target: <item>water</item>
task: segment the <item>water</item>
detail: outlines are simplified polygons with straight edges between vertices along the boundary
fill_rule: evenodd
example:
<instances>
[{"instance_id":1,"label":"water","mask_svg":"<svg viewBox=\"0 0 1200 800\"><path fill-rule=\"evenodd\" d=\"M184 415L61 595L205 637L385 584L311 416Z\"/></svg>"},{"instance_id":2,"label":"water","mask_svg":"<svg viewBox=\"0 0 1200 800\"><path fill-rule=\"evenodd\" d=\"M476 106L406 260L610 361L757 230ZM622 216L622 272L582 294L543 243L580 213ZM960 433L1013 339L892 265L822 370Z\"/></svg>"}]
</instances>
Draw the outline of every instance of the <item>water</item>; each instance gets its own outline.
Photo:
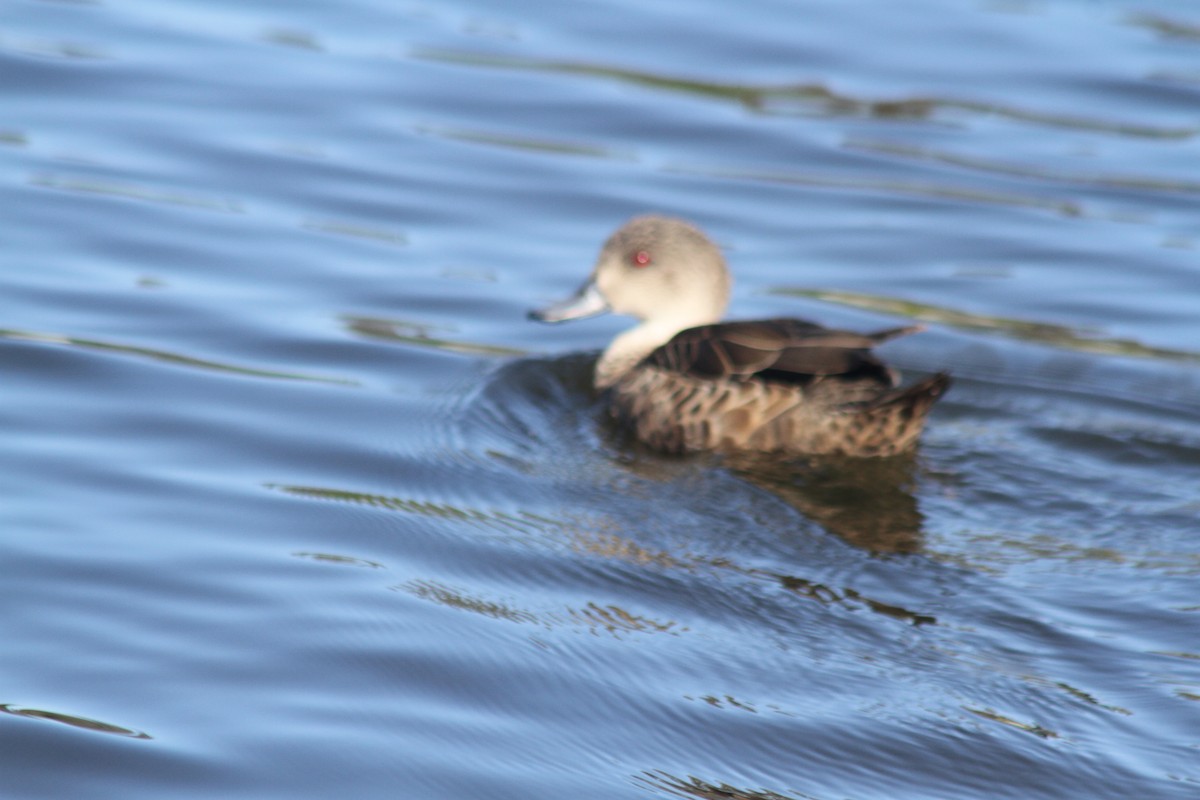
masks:
<instances>
[{"instance_id":1,"label":"water","mask_svg":"<svg viewBox=\"0 0 1200 800\"><path fill-rule=\"evenodd\" d=\"M5 797L300 797L1185 798L1200 792L1200 441L1197 202L1200 197L1200 16L1183 4L1108 2L837 2L492 4L15 2L0 9L0 325L2 518L0 779ZM654 456L611 429L587 386L591 358L627 320L534 327L523 312L577 286L603 237L626 217L649 209L700 222L726 247L736 276L734 316L794 315L861 329L925 320L930 331L887 345L886 356L913 377L949 366L957 377L913 459L760 465Z\"/></svg>"}]
</instances>

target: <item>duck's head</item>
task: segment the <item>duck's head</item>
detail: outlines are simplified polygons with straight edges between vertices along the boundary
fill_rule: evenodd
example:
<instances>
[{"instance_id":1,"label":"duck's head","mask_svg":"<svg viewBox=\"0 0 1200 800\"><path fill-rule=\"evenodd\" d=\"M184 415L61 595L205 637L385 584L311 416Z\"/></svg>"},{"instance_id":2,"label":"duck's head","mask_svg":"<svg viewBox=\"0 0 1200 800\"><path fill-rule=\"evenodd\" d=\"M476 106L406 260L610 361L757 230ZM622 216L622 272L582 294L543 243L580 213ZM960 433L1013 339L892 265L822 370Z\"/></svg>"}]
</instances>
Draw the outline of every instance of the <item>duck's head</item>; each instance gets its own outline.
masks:
<instances>
[{"instance_id":1,"label":"duck's head","mask_svg":"<svg viewBox=\"0 0 1200 800\"><path fill-rule=\"evenodd\" d=\"M529 313L532 319L545 322L559 322L609 312L630 315L654 326L679 330L720 320L728 303L731 280L719 248L698 228L682 220L649 214L634 218L613 233L602 247L590 277L574 295L558 303Z\"/></svg>"}]
</instances>

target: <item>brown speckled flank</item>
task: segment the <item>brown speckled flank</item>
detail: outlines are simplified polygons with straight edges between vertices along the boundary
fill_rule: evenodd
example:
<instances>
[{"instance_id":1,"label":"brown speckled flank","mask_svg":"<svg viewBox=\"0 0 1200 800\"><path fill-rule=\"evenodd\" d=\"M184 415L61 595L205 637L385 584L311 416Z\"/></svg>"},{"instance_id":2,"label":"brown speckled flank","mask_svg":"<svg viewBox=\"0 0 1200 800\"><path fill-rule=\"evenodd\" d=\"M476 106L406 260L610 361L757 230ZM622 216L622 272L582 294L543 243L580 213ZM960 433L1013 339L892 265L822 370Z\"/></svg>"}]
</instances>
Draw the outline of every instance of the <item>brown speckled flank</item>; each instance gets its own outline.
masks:
<instances>
[{"instance_id":1,"label":"brown speckled flank","mask_svg":"<svg viewBox=\"0 0 1200 800\"><path fill-rule=\"evenodd\" d=\"M870 351L876 344L922 329L914 326L863 334L829 329L801 320L779 319L719 323L729 299L730 278L720 250L697 228L682 220L646 215L626 223L604 244L591 277L571 299L531 314L536 319L553 323L612 310L639 318L640 324L617 337L596 363L596 388L610 391L612 413L650 447L669 453L704 451L887 456L912 448L931 407L950 385L950 376L941 372L906 388L898 388L898 375Z\"/></svg>"}]
</instances>

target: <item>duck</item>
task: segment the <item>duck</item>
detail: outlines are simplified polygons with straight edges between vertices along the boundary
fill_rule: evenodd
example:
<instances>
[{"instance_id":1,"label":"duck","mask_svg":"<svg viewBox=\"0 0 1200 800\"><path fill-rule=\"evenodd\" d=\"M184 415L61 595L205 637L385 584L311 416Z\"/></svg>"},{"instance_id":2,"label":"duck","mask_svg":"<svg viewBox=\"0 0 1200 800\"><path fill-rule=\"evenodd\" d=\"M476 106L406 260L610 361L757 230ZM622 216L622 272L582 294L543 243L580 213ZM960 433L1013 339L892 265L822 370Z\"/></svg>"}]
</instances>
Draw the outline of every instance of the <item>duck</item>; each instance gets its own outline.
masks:
<instances>
[{"instance_id":1,"label":"duck","mask_svg":"<svg viewBox=\"0 0 1200 800\"><path fill-rule=\"evenodd\" d=\"M635 317L637 324L616 336L595 362L594 383L617 421L650 449L673 455L703 452L821 456L886 457L913 450L931 409L952 383L944 370L902 389L899 374L871 351L880 344L925 329L919 324L865 333L831 329L801 319L779 318L723 322L733 281L721 250L698 226L679 218L649 213L627 221L604 242L590 275L574 295L528 314L535 322L558 323L610 312Z\"/></svg>"}]
</instances>

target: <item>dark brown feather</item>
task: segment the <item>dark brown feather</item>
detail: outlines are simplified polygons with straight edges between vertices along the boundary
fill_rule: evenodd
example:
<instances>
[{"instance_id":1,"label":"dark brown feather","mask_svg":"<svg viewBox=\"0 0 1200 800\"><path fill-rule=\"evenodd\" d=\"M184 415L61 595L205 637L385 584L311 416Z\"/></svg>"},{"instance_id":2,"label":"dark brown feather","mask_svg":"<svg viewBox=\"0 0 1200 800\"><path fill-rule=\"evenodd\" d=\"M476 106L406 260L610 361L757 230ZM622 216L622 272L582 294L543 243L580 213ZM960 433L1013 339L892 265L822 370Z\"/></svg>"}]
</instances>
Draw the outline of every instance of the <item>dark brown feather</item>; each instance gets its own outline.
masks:
<instances>
[{"instance_id":1,"label":"dark brown feather","mask_svg":"<svg viewBox=\"0 0 1200 800\"><path fill-rule=\"evenodd\" d=\"M871 334L864 334L828 329L814 323L784 318L705 325L684 330L649 355L643 363L693 377L708 378L756 379L805 385L817 378L838 378L849 381L874 380L889 387L895 384L892 371L870 352L870 348L894 337L919 330L919 326L891 329Z\"/></svg>"}]
</instances>

